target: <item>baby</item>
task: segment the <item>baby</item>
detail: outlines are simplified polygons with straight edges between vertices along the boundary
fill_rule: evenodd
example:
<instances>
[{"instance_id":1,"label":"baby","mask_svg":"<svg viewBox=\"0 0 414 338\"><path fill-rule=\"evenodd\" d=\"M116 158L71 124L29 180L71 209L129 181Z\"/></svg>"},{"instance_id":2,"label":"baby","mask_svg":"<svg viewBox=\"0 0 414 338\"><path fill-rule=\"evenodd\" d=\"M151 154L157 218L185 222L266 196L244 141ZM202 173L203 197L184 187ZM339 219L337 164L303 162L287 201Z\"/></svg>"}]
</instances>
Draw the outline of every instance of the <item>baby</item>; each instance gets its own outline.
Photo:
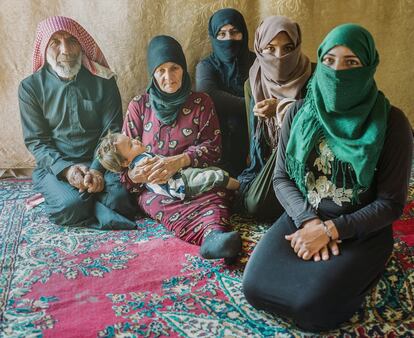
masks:
<instances>
[{"instance_id":1,"label":"baby","mask_svg":"<svg viewBox=\"0 0 414 338\"><path fill-rule=\"evenodd\" d=\"M145 183L146 188L155 193L183 200L185 198L193 197L216 187L224 187L230 190L237 190L240 186L239 181L229 176L229 174L223 170L215 167L199 168L188 167L179 171L170 178L163 184ZM132 168L146 158L163 157L146 151L145 147L139 140L133 139L121 133L109 133L102 139L98 149L98 158L103 167L108 170L114 172L120 172L125 168L133 169Z\"/></svg>"}]
</instances>

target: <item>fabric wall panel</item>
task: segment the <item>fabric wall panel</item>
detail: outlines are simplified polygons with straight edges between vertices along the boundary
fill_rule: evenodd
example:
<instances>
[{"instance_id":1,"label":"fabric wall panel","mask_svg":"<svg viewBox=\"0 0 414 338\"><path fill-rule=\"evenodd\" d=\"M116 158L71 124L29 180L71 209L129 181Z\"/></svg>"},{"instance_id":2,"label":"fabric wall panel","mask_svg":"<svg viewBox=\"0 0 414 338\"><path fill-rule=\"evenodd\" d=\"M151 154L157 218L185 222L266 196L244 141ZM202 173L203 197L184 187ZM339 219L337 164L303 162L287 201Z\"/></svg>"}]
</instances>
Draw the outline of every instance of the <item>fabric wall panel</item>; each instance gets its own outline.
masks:
<instances>
[{"instance_id":1,"label":"fabric wall panel","mask_svg":"<svg viewBox=\"0 0 414 338\"><path fill-rule=\"evenodd\" d=\"M315 62L317 46L332 27L345 22L360 23L371 31L377 43L381 61L377 74L377 83L395 105L403 109L414 126L414 88L411 83L414 73L411 63L414 53L414 0L350 0L346 1L326 0L248 0L242 1L220 0L117 0L74 0L70 1L56 0L0 0L1 11L0 18L1 39L0 58L0 138L0 169L33 167L34 163L22 141L17 95L19 81L31 73L31 56L35 30L38 22L50 15L65 15L73 18L83 25L97 41L111 66L118 73L118 81L123 101L124 110L132 97L144 91L148 80L146 69L146 47L152 36L159 34L170 34L180 41L186 54L190 72L193 78L196 63L210 51L207 28L209 16L220 8L233 7L241 11L245 17L248 26L251 46L253 41L255 28L265 16L278 14L290 16L301 24L303 36L303 49Z\"/></svg>"}]
</instances>

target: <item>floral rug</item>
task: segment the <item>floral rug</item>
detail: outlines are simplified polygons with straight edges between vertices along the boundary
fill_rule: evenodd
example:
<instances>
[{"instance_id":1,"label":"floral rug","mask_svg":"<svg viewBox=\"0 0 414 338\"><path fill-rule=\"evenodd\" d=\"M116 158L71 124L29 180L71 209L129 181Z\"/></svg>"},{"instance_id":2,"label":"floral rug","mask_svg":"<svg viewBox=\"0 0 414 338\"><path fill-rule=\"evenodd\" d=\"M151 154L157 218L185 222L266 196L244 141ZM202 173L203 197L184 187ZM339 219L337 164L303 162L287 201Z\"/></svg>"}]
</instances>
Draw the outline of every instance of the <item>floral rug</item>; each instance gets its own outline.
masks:
<instances>
[{"instance_id":1,"label":"floral rug","mask_svg":"<svg viewBox=\"0 0 414 338\"><path fill-rule=\"evenodd\" d=\"M24 202L34 195L30 180L13 180L0 180L0 337L312 337L312 335L299 331L290 322L256 310L247 303L241 291L242 268L254 246L269 226L233 215L232 223L243 233L244 251L240 264L232 268L225 266L221 260L203 260L198 253L199 247L178 240L160 224L148 219L137 221L137 231L100 232L95 230L59 227L49 222L41 205L29 210ZM394 224L395 236L395 249L385 274L376 288L367 297L364 305L350 320L335 331L327 332L323 337L414 337L414 216L413 187L403 218Z\"/></svg>"}]
</instances>

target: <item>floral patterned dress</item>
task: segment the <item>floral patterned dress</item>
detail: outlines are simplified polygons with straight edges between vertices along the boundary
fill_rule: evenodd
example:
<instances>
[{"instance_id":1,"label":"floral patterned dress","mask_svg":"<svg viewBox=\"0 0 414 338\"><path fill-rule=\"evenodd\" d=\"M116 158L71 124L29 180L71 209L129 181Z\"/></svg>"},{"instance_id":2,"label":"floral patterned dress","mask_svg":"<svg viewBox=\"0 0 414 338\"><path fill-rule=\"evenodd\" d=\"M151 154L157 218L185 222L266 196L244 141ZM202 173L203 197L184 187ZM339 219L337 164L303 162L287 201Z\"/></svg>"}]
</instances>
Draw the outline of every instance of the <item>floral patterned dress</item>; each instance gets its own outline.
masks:
<instances>
[{"instance_id":1,"label":"floral patterned dress","mask_svg":"<svg viewBox=\"0 0 414 338\"><path fill-rule=\"evenodd\" d=\"M188 99L181 109L175 122L171 125L162 124L157 118L150 105L148 94L136 97L130 102L123 126L123 131L126 135L141 140L149 152L165 156L170 156L187 153L191 160L191 167L207 167L215 164L219 161L221 152L221 134L218 119L212 102L208 94L191 92ZM153 193L130 181L125 171L121 176L121 180L131 192L138 192L137 199L138 206L149 216L162 223L179 238L194 244L200 245L205 235L212 230L226 231L230 214L229 207L230 192L217 188L190 199L178 200Z\"/></svg>"},{"instance_id":2,"label":"floral patterned dress","mask_svg":"<svg viewBox=\"0 0 414 338\"><path fill-rule=\"evenodd\" d=\"M323 198L330 198L336 205L341 206L343 202L351 202L353 193L352 189L347 189L344 187L337 187L330 179L332 172L333 163L335 159L334 155L324 138L319 140L319 141L316 159L314 160L313 167L314 171L308 171L305 177L308 201L316 210Z\"/></svg>"}]
</instances>

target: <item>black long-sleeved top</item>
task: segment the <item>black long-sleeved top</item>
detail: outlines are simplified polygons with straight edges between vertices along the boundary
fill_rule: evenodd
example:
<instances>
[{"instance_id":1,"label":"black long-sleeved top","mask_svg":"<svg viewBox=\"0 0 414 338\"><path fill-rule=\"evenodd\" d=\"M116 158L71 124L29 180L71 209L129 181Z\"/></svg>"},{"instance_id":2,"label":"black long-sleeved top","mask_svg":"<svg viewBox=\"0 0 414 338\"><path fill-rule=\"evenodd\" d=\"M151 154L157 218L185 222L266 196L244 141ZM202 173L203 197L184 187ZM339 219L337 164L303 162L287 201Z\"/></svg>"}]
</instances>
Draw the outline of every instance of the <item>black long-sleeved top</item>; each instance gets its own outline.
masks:
<instances>
[{"instance_id":1,"label":"black long-sleeved top","mask_svg":"<svg viewBox=\"0 0 414 338\"><path fill-rule=\"evenodd\" d=\"M244 60L238 64L237 77L238 84L232 82L234 87L229 87L230 85L225 83L224 79L226 74L221 74L220 70L216 69L211 60L211 56L206 58L199 62L196 68L196 90L208 93L212 98L219 119L222 136L222 157L219 166L229 172L230 176L237 176L245 168L248 151L248 144L247 123L243 85L248 76L250 67L255 58L255 54L250 52Z\"/></svg>"},{"instance_id":2,"label":"black long-sleeved top","mask_svg":"<svg viewBox=\"0 0 414 338\"><path fill-rule=\"evenodd\" d=\"M276 195L288 214L293 220L298 228L306 221L318 217L324 220L332 220L336 226L340 239L360 238L387 226L401 216L406 200L411 170L413 143L413 137L411 127L403 112L392 106L388 120L385 141L376 168L373 182L367 190L359 194L359 204L353 204L349 202L344 202L341 207L328 198L323 198L317 209L314 209L298 189L294 181L290 179L285 169L286 149L288 143L292 121L304 101L299 101L289 109L283 123L276 164L273 180ZM308 169L312 170L316 150L309 157L307 164ZM342 183L338 180L338 186ZM338 174L338 179L342 174Z\"/></svg>"},{"instance_id":3,"label":"black long-sleeved top","mask_svg":"<svg viewBox=\"0 0 414 338\"><path fill-rule=\"evenodd\" d=\"M217 113L221 122L228 119L223 117L241 116L245 118L245 105L244 96L238 96L232 93L232 90L226 87L221 78L220 74L206 58L202 60L197 64L196 69L195 87L197 92L205 92L209 94L214 102ZM242 65L240 71L242 83L247 79L250 68L255 59L255 54L250 51L248 62Z\"/></svg>"},{"instance_id":4,"label":"black long-sleeved top","mask_svg":"<svg viewBox=\"0 0 414 338\"><path fill-rule=\"evenodd\" d=\"M120 131L122 124L122 108L120 94L114 78L108 80L91 74L88 70L82 67L75 79L68 81L62 80L50 67L46 66L39 71L29 76L20 83L18 94L24 140L25 144L36 160L37 167L46 169L57 176L66 168L74 164L93 162L90 168L103 170L98 160L94 159L94 154L100 138L106 134L109 129L114 132Z\"/></svg>"}]
</instances>

